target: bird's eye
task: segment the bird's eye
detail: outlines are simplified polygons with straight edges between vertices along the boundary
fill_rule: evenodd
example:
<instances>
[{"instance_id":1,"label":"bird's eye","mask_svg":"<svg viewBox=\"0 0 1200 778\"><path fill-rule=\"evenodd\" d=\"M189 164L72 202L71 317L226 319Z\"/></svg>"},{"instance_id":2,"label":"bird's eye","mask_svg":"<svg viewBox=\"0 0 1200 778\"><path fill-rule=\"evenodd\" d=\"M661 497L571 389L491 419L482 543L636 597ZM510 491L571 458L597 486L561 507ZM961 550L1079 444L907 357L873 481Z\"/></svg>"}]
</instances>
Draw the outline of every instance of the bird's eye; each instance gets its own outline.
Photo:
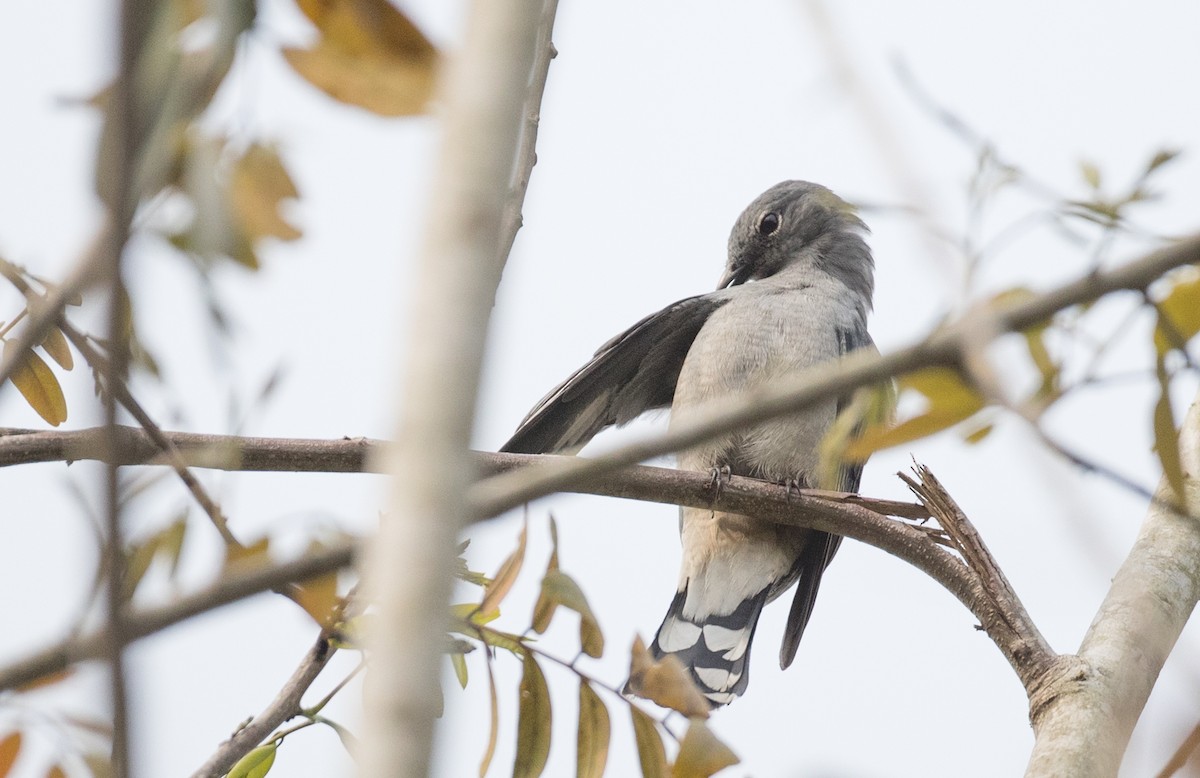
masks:
<instances>
[{"instance_id":1,"label":"bird's eye","mask_svg":"<svg viewBox=\"0 0 1200 778\"><path fill-rule=\"evenodd\" d=\"M780 215L774 212L768 212L760 218L757 229L760 235L767 236L775 232L780 227Z\"/></svg>"}]
</instances>

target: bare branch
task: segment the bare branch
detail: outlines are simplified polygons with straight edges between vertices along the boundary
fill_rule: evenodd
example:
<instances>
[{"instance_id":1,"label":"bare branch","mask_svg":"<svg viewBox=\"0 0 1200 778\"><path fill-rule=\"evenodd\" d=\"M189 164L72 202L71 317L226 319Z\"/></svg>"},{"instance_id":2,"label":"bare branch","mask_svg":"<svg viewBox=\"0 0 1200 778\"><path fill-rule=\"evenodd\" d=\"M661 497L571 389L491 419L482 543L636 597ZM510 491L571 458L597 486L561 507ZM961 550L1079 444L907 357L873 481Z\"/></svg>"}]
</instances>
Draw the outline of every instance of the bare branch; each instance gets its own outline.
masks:
<instances>
[{"instance_id":1,"label":"bare branch","mask_svg":"<svg viewBox=\"0 0 1200 778\"><path fill-rule=\"evenodd\" d=\"M243 756L257 746L279 726L290 719L302 714L301 698L337 651L323 634L309 650L293 674L284 685L274 700L260 713L232 734L204 764L194 772L192 778L210 778L223 775Z\"/></svg>"},{"instance_id":2,"label":"bare branch","mask_svg":"<svg viewBox=\"0 0 1200 778\"><path fill-rule=\"evenodd\" d=\"M740 395L661 435L641 440L599 457L550 462L541 466L488 479L471 487L470 498L478 514L487 518L538 497L564 489L574 482L593 480L624 466L690 447L737 428L802 410L823 401L911 370L940 365L957 365L967 343L974 345L980 331L1000 333L1019 331L1044 322L1063 309L1095 300L1117 290L1143 290L1171 269L1200 261L1200 235L1195 235L1113 270L1094 273L1002 309L985 309L939 331L922 342L883 356L858 352L837 363L817 367L763 389Z\"/></svg>"},{"instance_id":3,"label":"bare branch","mask_svg":"<svg viewBox=\"0 0 1200 778\"><path fill-rule=\"evenodd\" d=\"M381 472L368 466L386 445L381 441L359 438L346 438L330 440L250 437L163 431L162 435L179 454L181 462L187 467L246 472L317 472L340 473ZM103 428L60 431L0 428L0 467L40 462L109 461L99 439ZM112 462L123 465L174 465L163 461L161 449L149 432L134 427L117 426L118 444Z\"/></svg>"},{"instance_id":4,"label":"bare branch","mask_svg":"<svg viewBox=\"0 0 1200 778\"><path fill-rule=\"evenodd\" d=\"M1057 657L1034 623L973 524L929 469L919 463L915 468L919 482L901 472L900 476L935 515L938 522L950 537L954 547L962 556L968 567L976 577L992 610L989 618L981 618L981 625L1010 661L1027 690L1048 670Z\"/></svg>"},{"instance_id":5,"label":"bare branch","mask_svg":"<svg viewBox=\"0 0 1200 778\"><path fill-rule=\"evenodd\" d=\"M123 636L126 642L131 642L163 630L173 625L231 603L292 583L296 583L352 564L355 550L349 543L291 561L240 574L226 576L210 587L160 607L127 611L123 617ZM17 688L39 678L60 671L77 662L102 657L110 637L109 626L100 630L67 640L0 670L0 690Z\"/></svg>"}]
</instances>

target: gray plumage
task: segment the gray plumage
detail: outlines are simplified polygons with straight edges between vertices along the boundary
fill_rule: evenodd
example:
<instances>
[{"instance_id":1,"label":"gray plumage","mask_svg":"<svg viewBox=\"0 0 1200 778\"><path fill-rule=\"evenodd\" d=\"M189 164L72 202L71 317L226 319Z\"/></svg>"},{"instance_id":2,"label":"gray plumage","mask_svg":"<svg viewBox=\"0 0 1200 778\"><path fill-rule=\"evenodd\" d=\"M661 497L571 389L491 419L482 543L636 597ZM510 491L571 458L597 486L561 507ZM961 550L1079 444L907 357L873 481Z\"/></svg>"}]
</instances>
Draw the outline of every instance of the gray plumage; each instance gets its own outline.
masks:
<instances>
[{"instance_id":1,"label":"gray plumage","mask_svg":"<svg viewBox=\"0 0 1200 778\"><path fill-rule=\"evenodd\" d=\"M873 260L862 235L867 229L850 206L821 185L789 180L767 190L740 215L731 232L727 266L716 292L685 299L647 317L601 347L590 361L536 405L502 451L540 453L579 449L605 426L624 424L648 410L670 406L672 425L688 418L707 405L862 348L874 348L865 326L873 291ZM683 508L680 523L683 552L678 591L650 649L658 656L675 654L714 705L726 704L746 690L751 642L762 607L798 582L780 653L781 668L790 665L811 614L823 572L838 548L840 537L710 510ZM838 412L839 402L830 402L721 437L679 453L679 468L706 472L725 467L733 474L802 486L815 486L819 443ZM862 468L855 466L840 472L840 488L856 492Z\"/></svg>"}]
</instances>

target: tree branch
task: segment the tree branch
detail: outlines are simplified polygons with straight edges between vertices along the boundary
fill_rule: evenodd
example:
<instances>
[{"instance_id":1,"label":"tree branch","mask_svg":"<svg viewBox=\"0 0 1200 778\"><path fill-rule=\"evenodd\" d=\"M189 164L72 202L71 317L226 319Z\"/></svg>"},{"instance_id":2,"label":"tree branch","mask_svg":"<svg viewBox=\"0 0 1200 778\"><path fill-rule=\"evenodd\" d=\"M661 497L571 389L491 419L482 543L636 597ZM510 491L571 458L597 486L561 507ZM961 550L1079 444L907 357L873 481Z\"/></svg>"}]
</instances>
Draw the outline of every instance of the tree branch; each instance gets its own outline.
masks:
<instances>
[{"instance_id":1,"label":"tree branch","mask_svg":"<svg viewBox=\"0 0 1200 778\"><path fill-rule=\"evenodd\" d=\"M1010 661L1029 694L1051 666L1057 657L1034 623L973 524L929 469L919 463L915 468L919 481L901 472L900 477L932 512L975 577L991 609L990 613L980 620L981 625ZM972 608L972 612L979 615L979 610Z\"/></svg>"},{"instance_id":2,"label":"tree branch","mask_svg":"<svg viewBox=\"0 0 1200 778\"><path fill-rule=\"evenodd\" d=\"M1188 411L1179 436L1181 464L1185 474L1186 495L1174 495L1165 478L1161 481L1138 538L1118 572L1107 595L1082 642L1077 657L1060 657L1060 669L1035 693L1030 709L1036 738L1026 776L1116 775L1131 735L1161 669L1200 597L1200 519L1195 518L1200 510L1200 396Z\"/></svg>"},{"instance_id":3,"label":"tree branch","mask_svg":"<svg viewBox=\"0 0 1200 778\"><path fill-rule=\"evenodd\" d=\"M689 447L738 428L802 410L829 399L912 370L941 365L957 366L966 345L976 345L981 331L998 334L1019 331L1044 322L1063 309L1089 302L1117 290L1143 290L1171 269L1187 264L1200 263L1200 235L1193 236L1110 271L1095 273L1001 309L988 308L966 315L960 322L940 330L922 342L883 356L858 352L838 362L813 368L767 387L732 398L661 435L640 440L599 457L550 462L542 466L487 479L470 487L470 498L480 516L493 516L548 493L564 490L573 482L593 480L624 466Z\"/></svg>"},{"instance_id":4,"label":"tree branch","mask_svg":"<svg viewBox=\"0 0 1200 778\"><path fill-rule=\"evenodd\" d=\"M439 642L428 638L447 626L455 544L470 515L462 485L470 480L470 444L488 321L506 256L500 253L506 195L512 189L523 111L527 102L539 23L546 0L478 0L472 5L464 41L448 66L444 92L444 140L433 180L428 221L418 258L416 283L406 284L410 295L408 359L398 405L397 444L388 451L388 471L393 474L392 496L362 573L368 599L378 607L365 641L372 656L372 680L366 689L361 775L382 778L422 778L427 775L440 690L438 684Z\"/></svg>"},{"instance_id":5,"label":"tree branch","mask_svg":"<svg viewBox=\"0 0 1200 778\"><path fill-rule=\"evenodd\" d=\"M303 696L336 652L323 634L309 650L293 674L284 685L274 700L260 713L233 733L204 764L193 773L192 778L208 778L225 775L238 760L258 745L280 725L302 713L301 700Z\"/></svg>"},{"instance_id":6,"label":"tree branch","mask_svg":"<svg viewBox=\"0 0 1200 778\"><path fill-rule=\"evenodd\" d=\"M295 560L244 573L226 576L210 587L162 606L137 610L126 610L123 620L123 638L130 642L152 635L173 625L239 600L292 583L296 583L352 565L355 548L349 544L342 545ZM105 646L111 638L107 624L99 630L63 641L0 670L0 690L14 689L40 678L63 670L77 662L99 658L105 655Z\"/></svg>"}]
</instances>

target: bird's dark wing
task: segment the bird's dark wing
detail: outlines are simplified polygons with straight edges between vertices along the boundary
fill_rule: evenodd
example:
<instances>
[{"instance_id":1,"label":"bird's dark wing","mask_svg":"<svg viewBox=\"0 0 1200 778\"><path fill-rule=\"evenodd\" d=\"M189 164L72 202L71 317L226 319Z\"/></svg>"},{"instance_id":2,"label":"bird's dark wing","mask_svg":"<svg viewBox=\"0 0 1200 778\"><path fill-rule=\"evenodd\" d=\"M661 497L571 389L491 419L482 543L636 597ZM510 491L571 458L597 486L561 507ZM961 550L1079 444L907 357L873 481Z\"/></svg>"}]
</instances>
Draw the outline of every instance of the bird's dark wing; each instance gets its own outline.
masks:
<instances>
[{"instance_id":1,"label":"bird's dark wing","mask_svg":"<svg viewBox=\"0 0 1200 778\"><path fill-rule=\"evenodd\" d=\"M626 423L648 410L669 406L673 400L676 383L684 360L697 334L713 312L729 301L728 292L717 292L682 300L644 319L600 347L593 358L540 401L523 421L513 436L500 450L515 453L548 453L582 446L604 427Z\"/></svg>"},{"instance_id":2,"label":"bird's dark wing","mask_svg":"<svg viewBox=\"0 0 1200 778\"><path fill-rule=\"evenodd\" d=\"M798 571L797 589L790 610L780 652L780 667L786 669L794 659L801 638L811 616L823 573L840 546L841 536L813 531L794 569ZM874 348L873 342L866 330L862 329L839 329L836 334L840 353L844 355L860 348ZM861 462L844 464L840 473L840 486L843 491L858 492L863 466ZM837 411L841 412L851 398L847 396L839 399Z\"/></svg>"}]
</instances>

